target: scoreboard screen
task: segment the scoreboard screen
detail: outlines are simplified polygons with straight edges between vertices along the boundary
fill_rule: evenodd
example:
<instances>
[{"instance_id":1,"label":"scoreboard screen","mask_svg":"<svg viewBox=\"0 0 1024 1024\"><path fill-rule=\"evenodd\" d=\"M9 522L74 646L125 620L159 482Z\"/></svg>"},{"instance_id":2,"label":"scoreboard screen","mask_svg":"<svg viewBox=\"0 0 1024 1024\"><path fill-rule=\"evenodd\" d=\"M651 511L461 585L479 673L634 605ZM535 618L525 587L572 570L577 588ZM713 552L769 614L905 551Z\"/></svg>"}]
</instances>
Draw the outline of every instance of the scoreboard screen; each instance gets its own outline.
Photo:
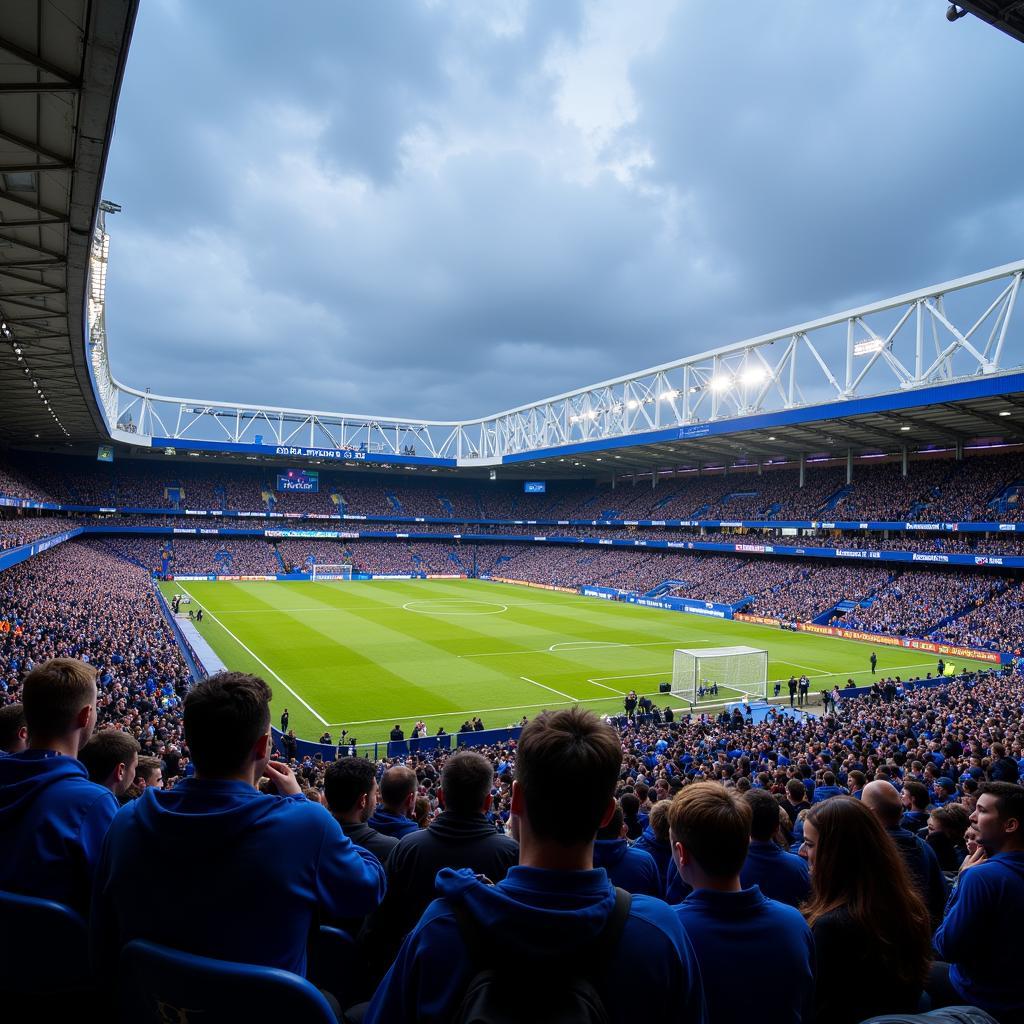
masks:
<instances>
[{"instance_id":1,"label":"scoreboard screen","mask_svg":"<svg viewBox=\"0 0 1024 1024\"><path fill-rule=\"evenodd\" d=\"M284 473L278 473L276 490L280 492L295 491L318 493L319 489L318 471L291 469Z\"/></svg>"},{"instance_id":2,"label":"scoreboard screen","mask_svg":"<svg viewBox=\"0 0 1024 1024\"><path fill-rule=\"evenodd\" d=\"M546 493L546 483L543 481L524 481L524 493Z\"/></svg>"}]
</instances>

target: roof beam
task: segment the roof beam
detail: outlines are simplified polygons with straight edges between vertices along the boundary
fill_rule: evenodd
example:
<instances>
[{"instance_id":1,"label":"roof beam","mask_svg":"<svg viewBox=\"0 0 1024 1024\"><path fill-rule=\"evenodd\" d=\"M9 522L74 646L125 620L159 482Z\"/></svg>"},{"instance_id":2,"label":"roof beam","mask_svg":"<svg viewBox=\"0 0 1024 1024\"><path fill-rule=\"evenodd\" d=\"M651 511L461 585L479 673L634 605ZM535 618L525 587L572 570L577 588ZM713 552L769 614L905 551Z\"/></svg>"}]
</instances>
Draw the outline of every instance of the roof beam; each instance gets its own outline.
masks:
<instances>
[{"instance_id":1,"label":"roof beam","mask_svg":"<svg viewBox=\"0 0 1024 1024\"><path fill-rule=\"evenodd\" d=\"M67 220L66 216L61 212L43 206L38 203L27 200L19 196L8 190L0 188L0 201L9 202L27 209L44 214L56 220Z\"/></svg>"},{"instance_id":2,"label":"roof beam","mask_svg":"<svg viewBox=\"0 0 1024 1024\"><path fill-rule=\"evenodd\" d=\"M65 89L69 88L78 89L82 86L81 80L78 76L59 67L3 37L0 37L0 49L45 73L61 79Z\"/></svg>"},{"instance_id":3,"label":"roof beam","mask_svg":"<svg viewBox=\"0 0 1024 1024\"><path fill-rule=\"evenodd\" d=\"M15 236L0 231L0 241L5 241L17 246L23 247L46 256L50 256L56 258L62 258L62 254L58 252L39 246ZM4 170L0 168L0 174Z\"/></svg>"},{"instance_id":4,"label":"roof beam","mask_svg":"<svg viewBox=\"0 0 1024 1024\"><path fill-rule=\"evenodd\" d=\"M38 144L4 129L0 129L0 140L4 140L18 147L33 153L64 167L70 167L71 163L68 158Z\"/></svg>"}]
</instances>

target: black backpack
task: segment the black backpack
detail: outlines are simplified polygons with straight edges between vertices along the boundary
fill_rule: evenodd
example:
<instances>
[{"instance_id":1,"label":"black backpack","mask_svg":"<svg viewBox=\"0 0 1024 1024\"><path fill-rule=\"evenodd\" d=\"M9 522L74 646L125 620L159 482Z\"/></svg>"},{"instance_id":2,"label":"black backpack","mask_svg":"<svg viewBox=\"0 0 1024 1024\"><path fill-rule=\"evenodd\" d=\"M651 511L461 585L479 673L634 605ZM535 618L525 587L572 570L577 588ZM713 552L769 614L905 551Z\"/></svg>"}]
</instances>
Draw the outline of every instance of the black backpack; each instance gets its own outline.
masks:
<instances>
[{"instance_id":1,"label":"black backpack","mask_svg":"<svg viewBox=\"0 0 1024 1024\"><path fill-rule=\"evenodd\" d=\"M452 1019L457 1024L521 1024L526 1019L535 1024L609 1024L610 1019L594 982L596 978L607 977L631 908L632 895L617 886L615 905L602 931L593 943L551 963L538 960L506 959L502 967L480 967L470 981L459 1009ZM488 934L461 904L455 904L455 912L461 936L475 964L479 963L488 945Z\"/></svg>"}]
</instances>

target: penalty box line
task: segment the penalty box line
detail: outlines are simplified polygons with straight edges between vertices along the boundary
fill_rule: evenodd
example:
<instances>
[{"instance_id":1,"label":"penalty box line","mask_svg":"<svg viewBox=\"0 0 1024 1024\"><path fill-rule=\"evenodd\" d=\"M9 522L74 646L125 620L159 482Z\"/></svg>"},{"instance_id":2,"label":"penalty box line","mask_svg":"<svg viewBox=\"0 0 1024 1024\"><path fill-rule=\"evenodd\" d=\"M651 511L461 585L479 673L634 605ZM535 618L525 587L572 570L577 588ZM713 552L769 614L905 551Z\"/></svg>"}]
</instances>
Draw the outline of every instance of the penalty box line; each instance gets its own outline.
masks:
<instances>
[{"instance_id":1,"label":"penalty box line","mask_svg":"<svg viewBox=\"0 0 1024 1024\"><path fill-rule=\"evenodd\" d=\"M328 726L328 722L310 705L280 676L261 658L243 642L211 611L207 608L204 612L225 631L229 636L253 658L305 708L323 725ZM180 589L192 601L198 603L186 588L179 583L175 583Z\"/></svg>"}]
</instances>

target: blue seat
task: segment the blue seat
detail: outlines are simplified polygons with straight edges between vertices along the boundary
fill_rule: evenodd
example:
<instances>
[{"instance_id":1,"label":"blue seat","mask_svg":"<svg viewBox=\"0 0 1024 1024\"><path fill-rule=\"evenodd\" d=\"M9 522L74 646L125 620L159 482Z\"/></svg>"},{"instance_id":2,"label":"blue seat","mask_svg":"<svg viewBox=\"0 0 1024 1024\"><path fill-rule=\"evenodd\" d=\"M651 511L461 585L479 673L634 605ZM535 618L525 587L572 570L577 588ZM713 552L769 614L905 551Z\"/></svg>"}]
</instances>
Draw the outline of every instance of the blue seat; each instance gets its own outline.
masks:
<instances>
[{"instance_id":1,"label":"blue seat","mask_svg":"<svg viewBox=\"0 0 1024 1024\"><path fill-rule=\"evenodd\" d=\"M58 902L0 891L0 992L25 994L79 991L91 987L87 930L85 921L75 910Z\"/></svg>"},{"instance_id":2,"label":"blue seat","mask_svg":"<svg viewBox=\"0 0 1024 1024\"><path fill-rule=\"evenodd\" d=\"M120 958L119 983L122 1019L138 1024L165 1024L168 1020L199 1021L287 1020L291 1024L338 1024L335 1015L326 999L314 985L299 976L280 969L218 960L191 954L142 940L133 940L123 947Z\"/></svg>"},{"instance_id":3,"label":"blue seat","mask_svg":"<svg viewBox=\"0 0 1024 1024\"><path fill-rule=\"evenodd\" d=\"M321 989L325 989L337 997L344 1006L364 997L363 989L367 982L368 972L354 938L347 931L331 926L322 925L312 936L307 948L308 958L307 974L310 981Z\"/></svg>"}]
</instances>

